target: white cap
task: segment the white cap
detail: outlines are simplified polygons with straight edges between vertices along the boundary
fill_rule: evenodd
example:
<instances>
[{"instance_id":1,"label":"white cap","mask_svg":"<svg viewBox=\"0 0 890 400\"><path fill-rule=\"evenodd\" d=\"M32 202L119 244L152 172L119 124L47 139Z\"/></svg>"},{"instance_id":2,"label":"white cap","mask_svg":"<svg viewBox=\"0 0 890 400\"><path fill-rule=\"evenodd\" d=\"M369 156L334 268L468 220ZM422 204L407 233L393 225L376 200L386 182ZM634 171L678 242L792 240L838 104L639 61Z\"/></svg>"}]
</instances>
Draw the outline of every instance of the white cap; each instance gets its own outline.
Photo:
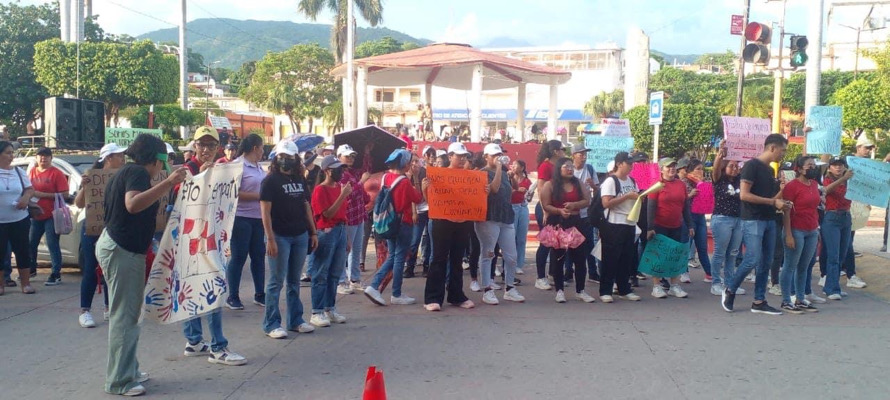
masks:
<instances>
[{"instance_id":1,"label":"white cap","mask_svg":"<svg viewBox=\"0 0 890 400\"><path fill-rule=\"evenodd\" d=\"M295 156L298 154L298 149L296 145L293 141L289 140L283 140L276 145L275 150L276 155L279 154L285 154Z\"/></svg>"},{"instance_id":2,"label":"white cap","mask_svg":"<svg viewBox=\"0 0 890 400\"><path fill-rule=\"evenodd\" d=\"M357 153L350 145L346 144L339 146L336 151L337 158L338 157L345 155L347 156L352 155L356 155Z\"/></svg>"},{"instance_id":3,"label":"white cap","mask_svg":"<svg viewBox=\"0 0 890 400\"><path fill-rule=\"evenodd\" d=\"M179 150L182 152L188 151L195 152L195 142L196 141L192 140L185 146L179 146Z\"/></svg>"},{"instance_id":4,"label":"white cap","mask_svg":"<svg viewBox=\"0 0 890 400\"><path fill-rule=\"evenodd\" d=\"M488 144L484 147L483 154L488 155L494 155L503 154L503 151L499 144L493 143L489 143L491 144Z\"/></svg>"},{"instance_id":5,"label":"white cap","mask_svg":"<svg viewBox=\"0 0 890 400\"><path fill-rule=\"evenodd\" d=\"M332 145L328 145L324 147L323 150L327 150L334 151L334 146Z\"/></svg>"},{"instance_id":6,"label":"white cap","mask_svg":"<svg viewBox=\"0 0 890 400\"><path fill-rule=\"evenodd\" d=\"M433 150L435 154L435 149L430 145L425 145L421 153L421 155L425 156L430 150Z\"/></svg>"},{"instance_id":7,"label":"white cap","mask_svg":"<svg viewBox=\"0 0 890 400\"><path fill-rule=\"evenodd\" d=\"M126 149L122 147L115 143L110 143L105 145L100 149L99 156L99 161L103 161L110 155L122 153L126 151Z\"/></svg>"},{"instance_id":8,"label":"white cap","mask_svg":"<svg viewBox=\"0 0 890 400\"><path fill-rule=\"evenodd\" d=\"M165 142L165 146L168 154L171 153L175 153L175 151L171 144Z\"/></svg>"},{"instance_id":9,"label":"white cap","mask_svg":"<svg viewBox=\"0 0 890 400\"><path fill-rule=\"evenodd\" d=\"M614 170L615 164L614 160L612 160L608 162L607 167L607 171L605 172L610 172Z\"/></svg>"},{"instance_id":10,"label":"white cap","mask_svg":"<svg viewBox=\"0 0 890 400\"><path fill-rule=\"evenodd\" d=\"M455 143L451 143L448 147L447 153L449 154L453 153L459 155L465 155L469 154L469 152L464 145L464 144L457 142L453 142Z\"/></svg>"},{"instance_id":11,"label":"white cap","mask_svg":"<svg viewBox=\"0 0 890 400\"><path fill-rule=\"evenodd\" d=\"M856 145L857 147L862 146L869 147L873 147L875 146L873 142L872 142L863 132L857 141Z\"/></svg>"},{"instance_id":12,"label":"white cap","mask_svg":"<svg viewBox=\"0 0 890 400\"><path fill-rule=\"evenodd\" d=\"M436 155L437 157L445 155L447 155L447 152L444 150L436 150Z\"/></svg>"}]
</instances>

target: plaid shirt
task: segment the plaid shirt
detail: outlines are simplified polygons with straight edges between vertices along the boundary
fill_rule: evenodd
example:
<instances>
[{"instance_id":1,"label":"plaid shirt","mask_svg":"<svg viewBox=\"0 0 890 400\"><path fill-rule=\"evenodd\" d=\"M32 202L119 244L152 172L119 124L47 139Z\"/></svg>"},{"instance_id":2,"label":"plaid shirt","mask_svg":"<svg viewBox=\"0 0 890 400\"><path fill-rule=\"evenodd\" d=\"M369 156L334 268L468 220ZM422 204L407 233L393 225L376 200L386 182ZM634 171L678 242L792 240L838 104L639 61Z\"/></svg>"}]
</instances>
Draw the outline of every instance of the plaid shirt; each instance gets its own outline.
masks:
<instances>
[{"instance_id":1,"label":"plaid shirt","mask_svg":"<svg viewBox=\"0 0 890 400\"><path fill-rule=\"evenodd\" d=\"M371 200L369 194L364 190L363 185L359 183L360 177L363 172L359 169L348 168L344 168L344 172L340 181L341 184L350 184L353 190L347 199L346 209L347 221L347 225L354 226L363 222L366 217L365 205Z\"/></svg>"}]
</instances>

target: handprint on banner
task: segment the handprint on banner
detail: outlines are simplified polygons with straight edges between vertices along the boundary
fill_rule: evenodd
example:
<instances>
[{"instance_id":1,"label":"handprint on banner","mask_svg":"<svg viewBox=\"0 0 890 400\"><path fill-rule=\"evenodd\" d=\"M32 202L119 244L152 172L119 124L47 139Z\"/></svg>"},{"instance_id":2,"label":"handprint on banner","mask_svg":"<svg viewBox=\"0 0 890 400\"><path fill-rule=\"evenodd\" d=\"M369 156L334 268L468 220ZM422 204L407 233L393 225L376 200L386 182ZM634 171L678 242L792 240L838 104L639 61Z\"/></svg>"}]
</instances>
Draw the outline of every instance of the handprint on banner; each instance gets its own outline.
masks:
<instances>
[{"instance_id":1,"label":"handprint on banner","mask_svg":"<svg viewBox=\"0 0 890 400\"><path fill-rule=\"evenodd\" d=\"M187 304L185 306L185 311L186 311L191 315L195 315L197 314L204 309L203 305L201 305L195 302L196 301L189 300Z\"/></svg>"},{"instance_id":2,"label":"handprint on banner","mask_svg":"<svg viewBox=\"0 0 890 400\"><path fill-rule=\"evenodd\" d=\"M214 304L218 297L214 290L213 284L209 279L203 283L204 292L201 293L201 296L205 298L208 305Z\"/></svg>"},{"instance_id":3,"label":"handprint on banner","mask_svg":"<svg viewBox=\"0 0 890 400\"><path fill-rule=\"evenodd\" d=\"M153 288L145 295L145 304L152 306L162 306L163 304L164 294L160 293L155 293L155 288Z\"/></svg>"},{"instance_id":4,"label":"handprint on banner","mask_svg":"<svg viewBox=\"0 0 890 400\"><path fill-rule=\"evenodd\" d=\"M228 292L227 291L227 283L225 279L221 276L215 276L214 281L215 285L220 289L219 292L220 294Z\"/></svg>"}]
</instances>

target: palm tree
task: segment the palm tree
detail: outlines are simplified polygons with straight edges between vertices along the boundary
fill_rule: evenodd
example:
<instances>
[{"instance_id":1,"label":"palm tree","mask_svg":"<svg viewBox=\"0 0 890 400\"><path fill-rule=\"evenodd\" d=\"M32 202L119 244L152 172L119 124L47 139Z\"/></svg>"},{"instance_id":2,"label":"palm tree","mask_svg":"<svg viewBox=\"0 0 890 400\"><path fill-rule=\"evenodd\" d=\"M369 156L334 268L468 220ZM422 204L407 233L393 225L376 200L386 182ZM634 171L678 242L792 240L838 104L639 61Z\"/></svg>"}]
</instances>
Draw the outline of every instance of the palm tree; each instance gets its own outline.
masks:
<instances>
[{"instance_id":1,"label":"palm tree","mask_svg":"<svg viewBox=\"0 0 890 400\"><path fill-rule=\"evenodd\" d=\"M347 27L347 0L299 0L298 7L298 11L314 21L320 13L326 9L335 14L331 37L331 48L338 64L343 62L346 45ZM383 7L382 0L354 0L354 4L360 14L372 27L376 27L382 20Z\"/></svg>"},{"instance_id":2,"label":"palm tree","mask_svg":"<svg viewBox=\"0 0 890 400\"><path fill-rule=\"evenodd\" d=\"M610 93L603 92L591 98L583 107L584 114L594 118L607 118L618 114L624 109L623 90L616 90Z\"/></svg>"}]
</instances>

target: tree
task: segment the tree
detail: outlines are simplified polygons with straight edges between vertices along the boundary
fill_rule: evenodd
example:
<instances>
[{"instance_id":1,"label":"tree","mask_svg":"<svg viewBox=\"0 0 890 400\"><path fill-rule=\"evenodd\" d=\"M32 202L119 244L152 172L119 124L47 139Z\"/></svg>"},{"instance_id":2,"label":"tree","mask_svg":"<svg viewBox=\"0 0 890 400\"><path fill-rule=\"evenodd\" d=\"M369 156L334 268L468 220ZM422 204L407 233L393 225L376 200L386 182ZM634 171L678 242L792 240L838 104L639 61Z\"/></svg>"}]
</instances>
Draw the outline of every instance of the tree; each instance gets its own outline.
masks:
<instances>
[{"instance_id":1,"label":"tree","mask_svg":"<svg viewBox=\"0 0 890 400\"><path fill-rule=\"evenodd\" d=\"M228 83L232 88L233 92L238 93L241 97L249 84L256 70L256 61L250 61L242 64L240 68L231 75Z\"/></svg>"},{"instance_id":2,"label":"tree","mask_svg":"<svg viewBox=\"0 0 890 400\"><path fill-rule=\"evenodd\" d=\"M339 99L327 105L323 109L323 118L329 131L337 132L342 130L344 126L344 117L342 99Z\"/></svg>"},{"instance_id":3,"label":"tree","mask_svg":"<svg viewBox=\"0 0 890 400\"><path fill-rule=\"evenodd\" d=\"M688 152L694 152L700 159L709 151L715 137L723 137L721 115L716 108L698 105L678 104L666 104L664 108L664 121L660 128L659 151L659 157L682 157ZM649 124L648 115L648 106L643 105L634 108L623 114L623 117L629 120L636 149L650 153L653 147L653 128Z\"/></svg>"},{"instance_id":4,"label":"tree","mask_svg":"<svg viewBox=\"0 0 890 400\"><path fill-rule=\"evenodd\" d=\"M712 106L720 104L725 100L727 92L731 91L735 94L736 79L733 75L699 74L674 68L662 68L651 78L649 86L652 91L664 91L666 101L675 104L700 104Z\"/></svg>"},{"instance_id":5,"label":"tree","mask_svg":"<svg viewBox=\"0 0 890 400\"><path fill-rule=\"evenodd\" d=\"M621 113L624 109L624 91L619 89L609 93L603 92L591 98L583 107L584 114L593 118L609 118Z\"/></svg>"},{"instance_id":6,"label":"tree","mask_svg":"<svg viewBox=\"0 0 890 400\"><path fill-rule=\"evenodd\" d=\"M81 98L103 101L106 105L106 125L113 120L116 126L119 110L130 105L174 103L178 95L178 63L175 56L165 55L147 40L128 45L110 42L91 43L86 41L79 46L80 76L77 78L77 46L72 43L63 43L59 38L36 43L33 63L37 81L44 87L49 95L58 96L67 93L79 93Z\"/></svg>"},{"instance_id":7,"label":"tree","mask_svg":"<svg viewBox=\"0 0 890 400\"><path fill-rule=\"evenodd\" d=\"M337 64L342 63L346 47L347 29L347 0L299 0L298 7L298 11L315 22L319 14L327 10L334 14L334 20L332 25L331 48ZM355 0L354 4L358 12L357 14L364 18L372 27L376 27L382 20L383 8L383 0Z\"/></svg>"},{"instance_id":8,"label":"tree","mask_svg":"<svg viewBox=\"0 0 890 400\"><path fill-rule=\"evenodd\" d=\"M734 74L735 72L735 63L738 59L738 55L728 50L723 53L709 53L703 54L697 58L693 64L700 66L708 66L710 71L712 67L718 67L723 73Z\"/></svg>"},{"instance_id":9,"label":"tree","mask_svg":"<svg viewBox=\"0 0 890 400\"><path fill-rule=\"evenodd\" d=\"M404 51L420 47L418 45L412 42L407 42L405 43L388 36L378 40L363 42L356 47L355 54L355 59L363 58L392 53Z\"/></svg>"},{"instance_id":10,"label":"tree","mask_svg":"<svg viewBox=\"0 0 890 400\"><path fill-rule=\"evenodd\" d=\"M166 133L176 136L178 136L178 126L193 126L202 124L205 119L204 111L195 109L191 110L184 110L177 104L159 104L154 106L154 126L161 129ZM135 109L130 120L133 127L138 128L148 128L148 124L149 106L140 106Z\"/></svg>"},{"instance_id":11,"label":"tree","mask_svg":"<svg viewBox=\"0 0 890 400\"><path fill-rule=\"evenodd\" d=\"M872 59L876 64L878 77L885 82L890 82L890 42L885 42L884 47L876 49L867 49L863 51L863 55Z\"/></svg>"},{"instance_id":12,"label":"tree","mask_svg":"<svg viewBox=\"0 0 890 400\"><path fill-rule=\"evenodd\" d=\"M316 44L300 44L280 53L269 53L256 64L256 70L250 83L244 93L246 99L269 109L282 112L289 117L294 132L300 132L298 121L309 117L309 128L311 133L313 118L322 118L324 107L337 101L340 97L340 83L331 76L329 72L334 65L334 58L330 53Z\"/></svg>"},{"instance_id":13,"label":"tree","mask_svg":"<svg viewBox=\"0 0 890 400\"><path fill-rule=\"evenodd\" d=\"M843 107L843 127L852 138L857 139L864 132L876 129L890 129L890 99L887 95L890 91L890 85L877 80L857 79L835 93L832 102Z\"/></svg>"},{"instance_id":14,"label":"tree","mask_svg":"<svg viewBox=\"0 0 890 400\"><path fill-rule=\"evenodd\" d=\"M804 115L805 111L806 75L803 71L791 75L785 80L782 95L782 106L786 108L792 113ZM830 104L830 100L835 92L851 83L854 78L854 73L834 70L822 72L820 83L820 105ZM860 77L867 78L874 74L860 72Z\"/></svg>"}]
</instances>

